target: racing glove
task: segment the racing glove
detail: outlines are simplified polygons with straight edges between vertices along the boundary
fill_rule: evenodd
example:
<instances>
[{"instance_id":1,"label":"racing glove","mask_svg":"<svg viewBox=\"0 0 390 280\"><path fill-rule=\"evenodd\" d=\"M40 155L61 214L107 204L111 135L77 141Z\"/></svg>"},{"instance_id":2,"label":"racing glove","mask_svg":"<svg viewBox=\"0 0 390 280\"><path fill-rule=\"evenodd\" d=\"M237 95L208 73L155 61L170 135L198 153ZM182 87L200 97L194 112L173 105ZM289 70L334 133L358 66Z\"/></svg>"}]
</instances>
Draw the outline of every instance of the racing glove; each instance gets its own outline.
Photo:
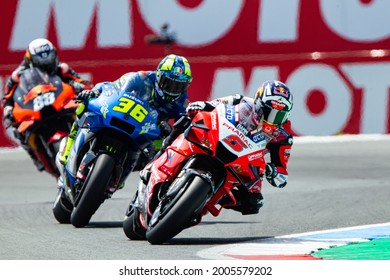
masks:
<instances>
[{"instance_id":1,"label":"racing glove","mask_svg":"<svg viewBox=\"0 0 390 280\"><path fill-rule=\"evenodd\" d=\"M188 105L186 109L187 114L191 117L195 116L199 111L203 110L205 106L205 102L201 101L196 101L198 102L193 102Z\"/></svg>"},{"instance_id":2,"label":"racing glove","mask_svg":"<svg viewBox=\"0 0 390 280\"><path fill-rule=\"evenodd\" d=\"M160 130L160 136L161 138L165 138L172 132L172 128L170 124L169 123L165 121L161 121L158 126L158 127Z\"/></svg>"},{"instance_id":3,"label":"racing glove","mask_svg":"<svg viewBox=\"0 0 390 280\"><path fill-rule=\"evenodd\" d=\"M85 89L85 85L79 82L72 80L69 83L69 85L71 85L76 93L80 93L81 92Z\"/></svg>"},{"instance_id":4,"label":"racing glove","mask_svg":"<svg viewBox=\"0 0 390 280\"><path fill-rule=\"evenodd\" d=\"M211 103L209 102L197 101L189 104L186 109L187 115L191 117L191 118L195 116L199 111L211 111L216 107Z\"/></svg>"},{"instance_id":5,"label":"racing glove","mask_svg":"<svg viewBox=\"0 0 390 280\"><path fill-rule=\"evenodd\" d=\"M287 179L288 175L278 172L276 166L272 163L267 163L266 166L265 175L268 182L273 186L279 188L283 188L285 187L287 183Z\"/></svg>"},{"instance_id":6,"label":"racing glove","mask_svg":"<svg viewBox=\"0 0 390 280\"><path fill-rule=\"evenodd\" d=\"M80 101L86 101L92 98L98 97L100 93L98 91L92 90L82 90L78 95L76 99Z\"/></svg>"}]
</instances>

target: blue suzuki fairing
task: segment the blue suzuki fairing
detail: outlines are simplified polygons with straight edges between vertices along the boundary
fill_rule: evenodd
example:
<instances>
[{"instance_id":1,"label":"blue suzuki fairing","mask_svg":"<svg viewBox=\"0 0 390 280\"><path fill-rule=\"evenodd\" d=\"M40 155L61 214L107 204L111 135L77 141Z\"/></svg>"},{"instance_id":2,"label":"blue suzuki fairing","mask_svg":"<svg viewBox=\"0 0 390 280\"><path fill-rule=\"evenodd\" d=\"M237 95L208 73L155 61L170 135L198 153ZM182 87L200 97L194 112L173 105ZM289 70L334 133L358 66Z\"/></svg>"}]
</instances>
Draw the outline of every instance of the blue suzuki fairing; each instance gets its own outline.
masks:
<instances>
[{"instance_id":1,"label":"blue suzuki fairing","mask_svg":"<svg viewBox=\"0 0 390 280\"><path fill-rule=\"evenodd\" d=\"M104 127L110 127L120 131L129 135L136 143L140 145L146 141L150 141L156 139L160 133L157 123L158 112L146 102L127 92L117 92L113 86L109 87L107 87L98 98L91 100L88 105L88 111L86 115L87 126L91 131L95 132Z\"/></svg>"},{"instance_id":2,"label":"blue suzuki fairing","mask_svg":"<svg viewBox=\"0 0 390 280\"><path fill-rule=\"evenodd\" d=\"M72 184L75 182L77 173L80 169L79 164L82 157L90 157L90 160L82 160L87 164L96 156L100 153L108 153L116 157L119 161L124 152L125 154L133 153L133 161L128 161L127 164L132 165L137 159L141 151L160 135L160 130L157 124L158 113L156 109L148 104L148 102L140 99L131 93L123 91L119 91L111 84L108 83L103 85L103 90L99 97L90 100L87 107L87 110L80 119L78 123L80 128L68 159L66 171ZM122 167L126 169L127 165Z\"/></svg>"}]
</instances>

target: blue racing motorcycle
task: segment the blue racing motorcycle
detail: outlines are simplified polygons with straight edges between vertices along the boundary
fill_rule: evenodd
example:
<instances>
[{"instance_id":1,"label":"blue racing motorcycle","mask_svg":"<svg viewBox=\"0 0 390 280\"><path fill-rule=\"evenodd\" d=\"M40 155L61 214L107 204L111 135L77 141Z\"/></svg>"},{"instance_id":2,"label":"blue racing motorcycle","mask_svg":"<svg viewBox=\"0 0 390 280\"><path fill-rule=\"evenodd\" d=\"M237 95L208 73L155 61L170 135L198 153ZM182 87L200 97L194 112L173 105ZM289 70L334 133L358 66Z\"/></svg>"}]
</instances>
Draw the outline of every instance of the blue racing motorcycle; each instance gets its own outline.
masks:
<instances>
[{"instance_id":1,"label":"blue racing motorcycle","mask_svg":"<svg viewBox=\"0 0 390 280\"><path fill-rule=\"evenodd\" d=\"M56 163L61 173L59 180L59 191L53 205L53 213L57 221L61 223L70 223L76 227L83 227L87 225L96 211L105 200L111 197L113 193L124 186L124 181L137 164L140 157L149 155L152 141L160 135L160 129L158 125L158 112L145 101L138 98L130 92L119 91L109 83L105 83L100 97L89 100L86 111L78 121L79 129L65 167L59 162L58 157ZM64 147L66 140L64 140L60 149Z\"/></svg>"}]
</instances>

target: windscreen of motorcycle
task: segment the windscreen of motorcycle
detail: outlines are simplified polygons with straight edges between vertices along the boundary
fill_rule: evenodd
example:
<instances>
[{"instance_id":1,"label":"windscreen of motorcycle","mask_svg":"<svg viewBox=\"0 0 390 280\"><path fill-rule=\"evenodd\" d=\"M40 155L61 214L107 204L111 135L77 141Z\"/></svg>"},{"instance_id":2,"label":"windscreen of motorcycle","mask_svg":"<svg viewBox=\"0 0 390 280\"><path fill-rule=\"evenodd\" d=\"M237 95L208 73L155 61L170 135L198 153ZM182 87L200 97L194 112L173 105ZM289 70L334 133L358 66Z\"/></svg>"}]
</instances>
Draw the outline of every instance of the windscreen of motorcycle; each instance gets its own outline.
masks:
<instances>
[{"instance_id":1,"label":"windscreen of motorcycle","mask_svg":"<svg viewBox=\"0 0 390 280\"><path fill-rule=\"evenodd\" d=\"M247 130L240 126L240 124L237 120L239 115L239 106L231 106L223 104L219 104L217 108L219 123L218 121L219 129L219 141L230 151L235 154L239 157L253 153L257 153L264 150L266 145L266 141L260 130L259 130L252 134L247 132Z\"/></svg>"},{"instance_id":2,"label":"windscreen of motorcycle","mask_svg":"<svg viewBox=\"0 0 390 280\"><path fill-rule=\"evenodd\" d=\"M25 121L30 119L35 121L41 119L40 111L47 107L54 106L56 102L59 103L58 110L66 103L65 100L71 98L66 96L62 98L58 98L63 92L63 87L61 78L56 75L49 75L40 71L36 68L30 68L25 70L21 73L19 85L16 88L13 96L15 104L14 114L16 121ZM73 90L72 95L73 97Z\"/></svg>"}]
</instances>

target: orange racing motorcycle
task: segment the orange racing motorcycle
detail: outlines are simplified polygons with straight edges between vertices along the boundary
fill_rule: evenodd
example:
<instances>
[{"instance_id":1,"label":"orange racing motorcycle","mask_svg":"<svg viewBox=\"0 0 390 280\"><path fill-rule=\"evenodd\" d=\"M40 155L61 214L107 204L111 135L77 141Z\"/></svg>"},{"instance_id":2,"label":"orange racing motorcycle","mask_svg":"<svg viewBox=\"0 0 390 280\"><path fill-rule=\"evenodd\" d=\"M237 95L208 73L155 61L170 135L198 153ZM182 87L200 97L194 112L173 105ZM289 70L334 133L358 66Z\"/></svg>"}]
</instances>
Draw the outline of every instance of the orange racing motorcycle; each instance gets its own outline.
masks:
<instances>
[{"instance_id":1,"label":"orange racing motorcycle","mask_svg":"<svg viewBox=\"0 0 390 280\"><path fill-rule=\"evenodd\" d=\"M13 89L14 108L13 113L16 122L14 133L16 138L31 148L43 166L45 171L57 178L60 174L56 166L55 161L61 140L68 135L75 116L75 109L78 107L74 100L75 96L75 90L71 85L64 83L58 75L43 72L37 68L29 68L21 72L19 85Z\"/></svg>"}]
</instances>

